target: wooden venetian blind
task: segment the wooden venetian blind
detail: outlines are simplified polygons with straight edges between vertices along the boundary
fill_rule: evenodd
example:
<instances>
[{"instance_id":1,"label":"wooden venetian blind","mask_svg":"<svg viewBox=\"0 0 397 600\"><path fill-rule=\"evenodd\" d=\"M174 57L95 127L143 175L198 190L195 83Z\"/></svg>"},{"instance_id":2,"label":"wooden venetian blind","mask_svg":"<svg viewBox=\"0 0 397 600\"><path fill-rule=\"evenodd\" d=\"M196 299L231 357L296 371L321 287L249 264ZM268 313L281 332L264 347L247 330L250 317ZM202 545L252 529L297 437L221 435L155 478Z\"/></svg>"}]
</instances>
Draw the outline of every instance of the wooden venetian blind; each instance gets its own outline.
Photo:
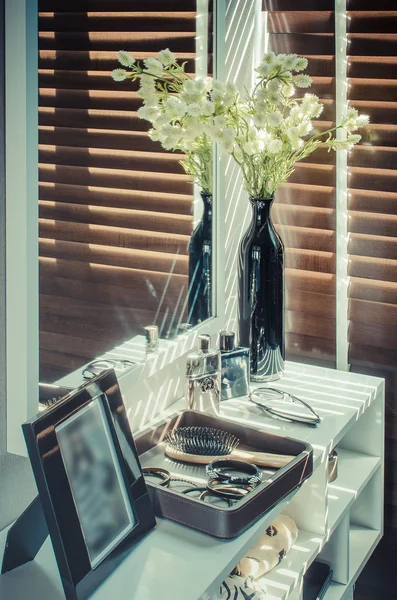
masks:
<instances>
[{"instance_id":1,"label":"wooden venetian blind","mask_svg":"<svg viewBox=\"0 0 397 600\"><path fill-rule=\"evenodd\" d=\"M39 32L40 226L40 346L41 380L52 381L141 332L143 327L156 321L163 336L173 334L186 304L188 277L187 246L192 228L192 187L179 164L180 154L167 152L147 137L149 123L137 118L136 112L142 101L136 96L137 84L112 82L110 71L117 67L116 56L119 49L129 51L138 59L156 55L159 50L168 47L181 59L188 61L187 70L194 73L196 3L192 0L149 0L143 3L130 0L39 0Z\"/></svg>"},{"instance_id":2,"label":"wooden venetian blind","mask_svg":"<svg viewBox=\"0 0 397 600\"><path fill-rule=\"evenodd\" d=\"M274 221L286 247L286 348L290 359L301 359L306 356L312 362L334 366L335 362L335 155L326 151L319 150L296 166L295 171L287 183L277 191L274 209ZM303 0L298 4L292 0L264 0L263 10L268 12L269 49L277 53L295 53L309 59L308 73L313 77L313 84L310 90L297 90L297 96L303 95L307 91L318 95L325 108L317 123L318 130L325 130L332 126L335 118L334 41L334 25L333 2L328 0L319 3L312 0Z\"/></svg>"},{"instance_id":3,"label":"wooden venetian blind","mask_svg":"<svg viewBox=\"0 0 397 600\"><path fill-rule=\"evenodd\" d=\"M349 0L347 4L348 12L348 67L349 85L348 92L350 105L370 116L370 125L362 132L363 140L349 155L349 220L350 328L349 332L350 348L349 360L352 370L378 375L386 378L386 504L397 507L397 268L397 9L395 2L383 0L373 3L366 0ZM397 521L395 512L394 526Z\"/></svg>"}]
</instances>

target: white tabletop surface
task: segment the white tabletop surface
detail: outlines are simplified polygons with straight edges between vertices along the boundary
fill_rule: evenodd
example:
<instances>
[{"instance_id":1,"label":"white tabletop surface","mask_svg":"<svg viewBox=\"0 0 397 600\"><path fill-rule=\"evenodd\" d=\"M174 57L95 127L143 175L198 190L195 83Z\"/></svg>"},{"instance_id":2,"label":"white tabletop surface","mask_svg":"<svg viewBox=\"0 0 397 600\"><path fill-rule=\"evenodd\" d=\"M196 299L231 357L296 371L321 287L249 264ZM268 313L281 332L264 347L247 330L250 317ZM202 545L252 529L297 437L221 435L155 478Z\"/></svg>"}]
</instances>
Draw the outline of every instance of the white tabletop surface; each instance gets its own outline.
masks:
<instances>
[{"instance_id":1,"label":"white tabletop surface","mask_svg":"<svg viewBox=\"0 0 397 600\"><path fill-rule=\"evenodd\" d=\"M247 531L234 540L222 541L164 519L158 519L157 527L135 546L125 560L97 590L92 596L93 600L196 600L209 597L273 519L282 511L287 501L283 501L259 520ZM286 435L307 441L313 445L316 464L341 437L351 421L355 419L374 398L380 380L376 378L287 362L285 376L273 386L295 394L310 403L323 420L317 429L285 423L268 418L244 399L230 401L222 405L223 416L244 421L276 434ZM62 600L64 596L50 540L47 539L35 560L7 574L0 576L0 600ZM5 543L6 530L0 533L0 557Z\"/></svg>"}]
</instances>

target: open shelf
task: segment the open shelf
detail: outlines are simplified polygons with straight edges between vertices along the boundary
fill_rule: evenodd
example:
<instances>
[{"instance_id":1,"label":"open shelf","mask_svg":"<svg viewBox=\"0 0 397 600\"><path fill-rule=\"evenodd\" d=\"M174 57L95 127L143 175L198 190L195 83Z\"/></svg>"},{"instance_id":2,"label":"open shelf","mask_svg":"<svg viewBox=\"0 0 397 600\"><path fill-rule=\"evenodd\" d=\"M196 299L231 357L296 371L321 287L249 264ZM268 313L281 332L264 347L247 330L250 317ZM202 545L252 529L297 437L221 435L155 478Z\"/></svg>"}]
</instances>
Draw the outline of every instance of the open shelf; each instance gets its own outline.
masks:
<instances>
[{"instance_id":1,"label":"open shelf","mask_svg":"<svg viewBox=\"0 0 397 600\"><path fill-rule=\"evenodd\" d=\"M338 525L342 517L357 498L374 473L381 465L381 458L370 456L364 454L343 449L338 447L337 450L339 459L338 466L338 476L336 480L328 486L328 537L330 537Z\"/></svg>"},{"instance_id":2,"label":"open shelf","mask_svg":"<svg viewBox=\"0 0 397 600\"><path fill-rule=\"evenodd\" d=\"M381 533L379 531L352 524L350 528L350 578L355 579L357 578L368 559L381 537Z\"/></svg>"},{"instance_id":3,"label":"open shelf","mask_svg":"<svg viewBox=\"0 0 397 600\"><path fill-rule=\"evenodd\" d=\"M300 587L304 575L311 564L321 550L323 543L322 537L314 533L300 530L297 541L292 547L283 561L269 573L263 576L259 581L263 590L273 600L285 600L291 597L293 590Z\"/></svg>"},{"instance_id":4,"label":"open shelf","mask_svg":"<svg viewBox=\"0 0 397 600\"><path fill-rule=\"evenodd\" d=\"M345 585L332 582L325 596L325 600L341 600L345 594L355 582L381 537L381 533L379 531L366 528L352 524L350 528L349 540L350 544L350 573L349 582Z\"/></svg>"}]
</instances>

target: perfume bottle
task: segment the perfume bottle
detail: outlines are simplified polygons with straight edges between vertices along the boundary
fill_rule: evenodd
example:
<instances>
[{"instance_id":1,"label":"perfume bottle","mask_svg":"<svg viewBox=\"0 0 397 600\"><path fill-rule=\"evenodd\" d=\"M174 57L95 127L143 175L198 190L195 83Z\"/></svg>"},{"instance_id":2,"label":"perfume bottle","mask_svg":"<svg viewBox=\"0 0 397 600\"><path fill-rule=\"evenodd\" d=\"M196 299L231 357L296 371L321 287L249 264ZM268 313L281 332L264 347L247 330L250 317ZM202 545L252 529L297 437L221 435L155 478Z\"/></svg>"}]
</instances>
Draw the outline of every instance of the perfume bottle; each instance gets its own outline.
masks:
<instances>
[{"instance_id":1,"label":"perfume bottle","mask_svg":"<svg viewBox=\"0 0 397 600\"><path fill-rule=\"evenodd\" d=\"M159 345L158 326L154 325L144 327L146 341L145 350L146 356L150 355L158 351Z\"/></svg>"},{"instance_id":2,"label":"perfume bottle","mask_svg":"<svg viewBox=\"0 0 397 600\"><path fill-rule=\"evenodd\" d=\"M249 393L250 353L249 348L235 346L235 333L227 331L220 331L219 345L221 354L221 401L226 400L246 395Z\"/></svg>"},{"instance_id":3,"label":"perfume bottle","mask_svg":"<svg viewBox=\"0 0 397 600\"><path fill-rule=\"evenodd\" d=\"M186 377L186 388L187 408L189 409L216 414L218 413L220 398L220 352L210 348L211 339L209 335L198 335L199 348L187 356Z\"/></svg>"}]
</instances>

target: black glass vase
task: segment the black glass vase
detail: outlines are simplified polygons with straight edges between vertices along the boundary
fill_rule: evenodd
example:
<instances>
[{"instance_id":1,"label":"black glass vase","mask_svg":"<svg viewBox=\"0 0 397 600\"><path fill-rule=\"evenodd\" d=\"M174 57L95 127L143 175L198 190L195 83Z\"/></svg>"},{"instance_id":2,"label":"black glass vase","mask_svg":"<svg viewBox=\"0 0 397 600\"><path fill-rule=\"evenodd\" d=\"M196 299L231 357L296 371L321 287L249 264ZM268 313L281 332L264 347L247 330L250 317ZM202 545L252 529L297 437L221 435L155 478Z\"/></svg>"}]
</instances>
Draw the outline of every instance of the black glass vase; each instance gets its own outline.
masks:
<instances>
[{"instance_id":1,"label":"black glass vase","mask_svg":"<svg viewBox=\"0 0 397 600\"><path fill-rule=\"evenodd\" d=\"M212 205L213 199L211 194L201 193L204 207L202 217L200 221L192 233L188 248L189 260L189 279L188 302L188 321L190 325L194 326L204 321L210 317L212 312Z\"/></svg>"},{"instance_id":2,"label":"black glass vase","mask_svg":"<svg viewBox=\"0 0 397 600\"><path fill-rule=\"evenodd\" d=\"M272 381L277 379L283 374L285 353L284 342L284 249L283 244L272 223L270 211L274 198L267 199L250 199L252 207L252 221L240 244L239 263L239 323L240 345L249 347L251 351L251 359L250 372L252 381Z\"/></svg>"}]
</instances>

